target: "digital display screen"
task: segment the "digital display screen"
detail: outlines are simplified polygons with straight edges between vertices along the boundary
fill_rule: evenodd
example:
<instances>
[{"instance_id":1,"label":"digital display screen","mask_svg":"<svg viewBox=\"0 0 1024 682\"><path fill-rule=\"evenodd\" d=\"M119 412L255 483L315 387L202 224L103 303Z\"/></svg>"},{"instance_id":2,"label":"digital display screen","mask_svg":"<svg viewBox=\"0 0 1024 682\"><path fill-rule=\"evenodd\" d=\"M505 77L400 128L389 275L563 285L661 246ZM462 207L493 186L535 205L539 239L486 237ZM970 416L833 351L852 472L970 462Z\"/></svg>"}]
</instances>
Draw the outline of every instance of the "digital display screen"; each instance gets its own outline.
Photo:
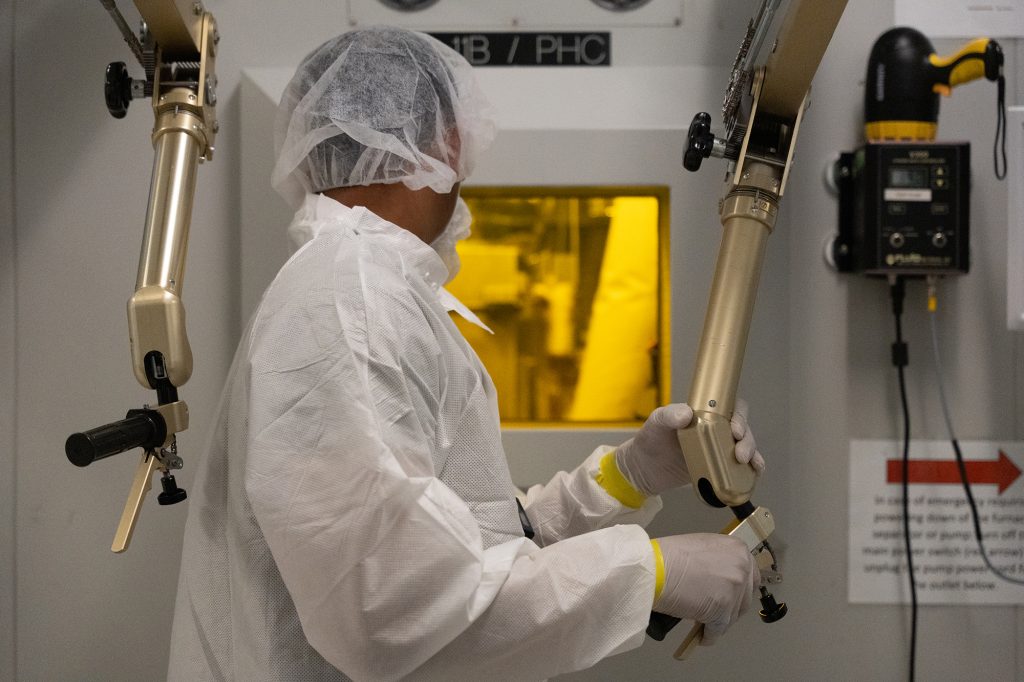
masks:
<instances>
[{"instance_id":1,"label":"digital display screen","mask_svg":"<svg viewBox=\"0 0 1024 682\"><path fill-rule=\"evenodd\" d=\"M888 178L888 186L896 188L929 188L927 169L918 168L893 167L889 169Z\"/></svg>"}]
</instances>

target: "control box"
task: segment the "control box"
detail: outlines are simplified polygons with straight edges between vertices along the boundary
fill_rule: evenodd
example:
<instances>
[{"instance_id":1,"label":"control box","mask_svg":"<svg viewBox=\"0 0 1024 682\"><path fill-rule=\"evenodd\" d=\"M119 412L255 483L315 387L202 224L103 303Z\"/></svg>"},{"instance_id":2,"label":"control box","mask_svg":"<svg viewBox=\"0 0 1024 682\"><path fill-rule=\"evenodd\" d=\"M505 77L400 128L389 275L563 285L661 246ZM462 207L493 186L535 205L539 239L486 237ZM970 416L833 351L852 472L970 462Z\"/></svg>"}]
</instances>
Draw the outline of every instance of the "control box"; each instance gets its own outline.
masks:
<instances>
[{"instance_id":1,"label":"control box","mask_svg":"<svg viewBox=\"0 0 1024 682\"><path fill-rule=\"evenodd\" d=\"M867 144L855 152L842 154L837 166L836 181L839 191L839 234L833 246L833 256L839 271L879 275L937 275L966 274L969 269L969 219L970 143L880 142Z\"/></svg>"}]
</instances>

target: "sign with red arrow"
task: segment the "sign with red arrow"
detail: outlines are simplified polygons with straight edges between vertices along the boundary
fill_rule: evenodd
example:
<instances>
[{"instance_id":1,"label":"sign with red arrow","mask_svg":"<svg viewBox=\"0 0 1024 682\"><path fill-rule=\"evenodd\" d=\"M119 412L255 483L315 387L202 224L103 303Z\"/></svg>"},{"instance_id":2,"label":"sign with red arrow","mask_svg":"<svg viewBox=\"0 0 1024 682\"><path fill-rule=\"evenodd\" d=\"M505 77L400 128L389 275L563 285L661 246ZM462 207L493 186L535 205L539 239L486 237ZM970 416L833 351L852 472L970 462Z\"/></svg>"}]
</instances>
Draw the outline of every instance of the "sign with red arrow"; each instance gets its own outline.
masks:
<instances>
[{"instance_id":1,"label":"sign with red arrow","mask_svg":"<svg viewBox=\"0 0 1024 682\"><path fill-rule=\"evenodd\" d=\"M877 604L907 604L910 600L907 552L904 536L909 531L918 601L922 604L999 605L1024 605L1024 587L1000 579L991 572L979 553L973 514L961 484L960 470L949 440L911 440L906 478L909 485L906 503L903 496L902 441L895 439L852 440L850 444L849 475L848 596L850 603ZM960 441L966 477L971 486L987 557L1002 574L1024 580L1024 441Z\"/></svg>"},{"instance_id":2,"label":"sign with red arrow","mask_svg":"<svg viewBox=\"0 0 1024 682\"><path fill-rule=\"evenodd\" d=\"M998 493L1001 494L1019 478L1021 470L1001 449L996 460L969 460L964 462L969 483L973 485L993 484L998 486ZM910 484L961 484L961 475L957 462L953 460L911 459L908 463L908 480ZM903 483L903 463L901 459L887 459L887 483Z\"/></svg>"}]
</instances>

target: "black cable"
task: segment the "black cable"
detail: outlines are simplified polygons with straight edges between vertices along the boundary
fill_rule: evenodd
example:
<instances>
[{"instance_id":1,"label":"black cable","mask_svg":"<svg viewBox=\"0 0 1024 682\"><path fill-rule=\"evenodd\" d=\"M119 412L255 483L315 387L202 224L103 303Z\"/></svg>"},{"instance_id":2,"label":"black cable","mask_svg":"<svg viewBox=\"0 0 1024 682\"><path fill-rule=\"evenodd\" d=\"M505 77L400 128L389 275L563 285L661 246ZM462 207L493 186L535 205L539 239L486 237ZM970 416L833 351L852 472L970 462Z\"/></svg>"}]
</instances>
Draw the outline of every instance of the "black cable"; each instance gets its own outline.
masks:
<instances>
[{"instance_id":1,"label":"black cable","mask_svg":"<svg viewBox=\"0 0 1024 682\"><path fill-rule=\"evenodd\" d=\"M937 299L934 293L934 284L929 282L929 304L930 326L935 367L940 400L950 440L954 451L960 477L971 512L975 536L981 556L988 569L997 577L1012 584L1024 585L1024 580L1008 576L1001 572L991 563L984 546L978 510L969 481L963 456L953 426L942 380L942 367L938 341L938 335L936 321Z\"/></svg>"},{"instance_id":2,"label":"black cable","mask_svg":"<svg viewBox=\"0 0 1024 682\"><path fill-rule=\"evenodd\" d=\"M978 511L969 482L963 457L958 441L952 437L951 442L954 449L962 484L970 507L975 535L981 556L988 569L997 577L1011 584L1024 585L1024 580L1011 577L1001 572L991 563L984 546Z\"/></svg>"},{"instance_id":3,"label":"black cable","mask_svg":"<svg viewBox=\"0 0 1024 682\"><path fill-rule=\"evenodd\" d=\"M908 364L908 348L902 337L902 322L903 302L905 294L905 285L903 277L897 276L890 280L890 291L895 322L896 339L892 346L892 361L897 370L904 429L902 464L902 506L904 521L904 540L908 569L911 597L911 627L909 669L909 681L913 682L915 678L916 644L917 638L918 603L913 564L911 541L909 505L909 475L910 419L904 371L904 367Z\"/></svg>"},{"instance_id":4,"label":"black cable","mask_svg":"<svg viewBox=\"0 0 1024 682\"><path fill-rule=\"evenodd\" d=\"M1002 180L1006 177L1007 169L1006 144L1006 115L1005 92L1005 80L1004 75L1000 74L997 81L997 124L993 151L995 175L998 180ZM1000 171L999 157L1000 145L1001 143L1002 171Z\"/></svg>"}]
</instances>

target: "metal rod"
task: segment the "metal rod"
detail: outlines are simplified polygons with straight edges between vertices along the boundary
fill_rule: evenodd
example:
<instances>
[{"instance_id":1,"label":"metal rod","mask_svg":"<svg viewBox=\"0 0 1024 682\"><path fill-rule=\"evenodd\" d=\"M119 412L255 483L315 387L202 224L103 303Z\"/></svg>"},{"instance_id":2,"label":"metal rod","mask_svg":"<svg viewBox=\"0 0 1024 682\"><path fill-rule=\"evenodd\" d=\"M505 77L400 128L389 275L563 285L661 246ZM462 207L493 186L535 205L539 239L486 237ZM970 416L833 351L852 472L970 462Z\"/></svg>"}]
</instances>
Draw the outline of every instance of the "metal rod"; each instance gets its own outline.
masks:
<instances>
[{"instance_id":1,"label":"metal rod","mask_svg":"<svg viewBox=\"0 0 1024 682\"><path fill-rule=\"evenodd\" d=\"M100 0L100 2L111 16L121 32L123 38L140 64L145 68L145 62L142 45L138 38L132 30L125 19L116 6L114 0Z\"/></svg>"}]
</instances>

